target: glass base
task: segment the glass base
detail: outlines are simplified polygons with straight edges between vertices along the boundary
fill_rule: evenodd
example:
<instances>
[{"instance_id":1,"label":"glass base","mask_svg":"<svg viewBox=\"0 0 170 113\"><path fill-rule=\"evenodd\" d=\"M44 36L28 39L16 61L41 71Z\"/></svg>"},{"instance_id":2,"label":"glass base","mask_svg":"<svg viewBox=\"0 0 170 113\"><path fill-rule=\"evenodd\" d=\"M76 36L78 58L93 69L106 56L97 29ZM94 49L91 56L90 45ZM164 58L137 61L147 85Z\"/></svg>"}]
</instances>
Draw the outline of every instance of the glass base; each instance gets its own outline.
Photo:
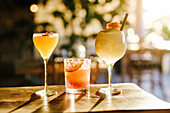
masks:
<instances>
[{"instance_id":1,"label":"glass base","mask_svg":"<svg viewBox=\"0 0 170 113\"><path fill-rule=\"evenodd\" d=\"M52 90L48 90L47 88L47 90L43 89L44 90L37 91L35 94L43 96L44 95L50 96L56 94L57 94L57 92Z\"/></svg>"},{"instance_id":2,"label":"glass base","mask_svg":"<svg viewBox=\"0 0 170 113\"><path fill-rule=\"evenodd\" d=\"M66 93L71 94L86 94L88 90L89 89L72 89L66 88Z\"/></svg>"},{"instance_id":3,"label":"glass base","mask_svg":"<svg viewBox=\"0 0 170 113\"><path fill-rule=\"evenodd\" d=\"M109 94L113 95L117 95L121 93L121 89L109 87L107 88L102 88L98 91L101 93Z\"/></svg>"}]
</instances>

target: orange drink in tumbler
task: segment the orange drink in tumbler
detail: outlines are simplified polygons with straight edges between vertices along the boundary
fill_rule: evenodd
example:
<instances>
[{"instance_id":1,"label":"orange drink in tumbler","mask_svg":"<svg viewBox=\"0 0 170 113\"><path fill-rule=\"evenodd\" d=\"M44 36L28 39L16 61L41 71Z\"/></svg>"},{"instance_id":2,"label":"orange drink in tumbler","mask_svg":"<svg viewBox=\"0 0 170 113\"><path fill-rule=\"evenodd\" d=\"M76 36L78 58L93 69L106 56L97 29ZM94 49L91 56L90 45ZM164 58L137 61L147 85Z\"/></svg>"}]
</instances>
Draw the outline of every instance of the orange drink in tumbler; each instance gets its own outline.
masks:
<instances>
[{"instance_id":1,"label":"orange drink in tumbler","mask_svg":"<svg viewBox=\"0 0 170 113\"><path fill-rule=\"evenodd\" d=\"M89 85L90 77L90 72L91 60L89 59L83 59L73 58L69 58L64 60L65 77L66 92L68 93L79 94L87 93Z\"/></svg>"}]
</instances>

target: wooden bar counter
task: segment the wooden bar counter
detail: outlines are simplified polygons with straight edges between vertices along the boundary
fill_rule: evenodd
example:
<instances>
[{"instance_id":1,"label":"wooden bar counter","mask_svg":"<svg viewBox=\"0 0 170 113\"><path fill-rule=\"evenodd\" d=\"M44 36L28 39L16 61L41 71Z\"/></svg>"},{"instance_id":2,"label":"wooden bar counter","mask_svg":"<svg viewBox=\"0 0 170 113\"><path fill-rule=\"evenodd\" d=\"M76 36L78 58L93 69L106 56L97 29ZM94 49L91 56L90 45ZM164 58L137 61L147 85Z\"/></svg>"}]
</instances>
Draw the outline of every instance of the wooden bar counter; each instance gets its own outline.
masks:
<instances>
[{"instance_id":1,"label":"wooden bar counter","mask_svg":"<svg viewBox=\"0 0 170 113\"><path fill-rule=\"evenodd\" d=\"M49 96L47 97L42 97L34 94L38 90L43 89L43 86L23 87L16 87L0 88L0 113L5 113L9 112L16 113L31 113L29 112L38 113L47 113L68 112L115 112L122 113L120 112L135 113L170 113L170 103L165 102L159 99L151 94L146 92L136 85L132 83L117 83L119 84L114 84L111 86L118 88L122 89L122 90L121 94L117 95L107 96L98 92L98 90L102 87L107 87L107 85L103 84L92 84L88 93L89 94L81 95L76 95L66 94L65 91L65 86L63 85L57 85L49 86L49 88L58 92L56 95Z\"/></svg>"}]
</instances>

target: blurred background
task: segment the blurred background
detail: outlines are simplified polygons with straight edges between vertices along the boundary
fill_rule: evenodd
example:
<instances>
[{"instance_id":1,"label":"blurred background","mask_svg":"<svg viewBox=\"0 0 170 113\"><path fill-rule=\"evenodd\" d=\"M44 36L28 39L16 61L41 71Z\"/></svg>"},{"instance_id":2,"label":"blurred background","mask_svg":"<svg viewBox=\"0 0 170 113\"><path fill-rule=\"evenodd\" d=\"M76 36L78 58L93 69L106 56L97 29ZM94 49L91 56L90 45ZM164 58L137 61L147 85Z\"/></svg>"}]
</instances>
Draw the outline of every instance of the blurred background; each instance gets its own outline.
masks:
<instances>
[{"instance_id":1,"label":"blurred background","mask_svg":"<svg viewBox=\"0 0 170 113\"><path fill-rule=\"evenodd\" d=\"M48 84L54 85L57 84L64 84L63 61L64 57L86 57L92 59L91 79L91 83L98 83L104 84L108 83L107 78L107 67L105 63L97 57L94 48L95 39L98 32L105 29L106 24L112 21L117 21L121 23L126 13L129 13L129 15L123 31L124 31L128 45L127 51L124 57L114 65L112 83L128 82L132 82L139 85L143 89L168 102L170 102L170 88L168 87L170 84L170 23L170 13L169 0L14 0L2 0L0 6L0 16L1 14L0 23L0 87L26 86L41 85L43 84L43 62L40 55L34 46L32 40L32 36L34 32L55 32L59 33L60 39L56 48L50 58L48 65Z\"/></svg>"}]
</instances>

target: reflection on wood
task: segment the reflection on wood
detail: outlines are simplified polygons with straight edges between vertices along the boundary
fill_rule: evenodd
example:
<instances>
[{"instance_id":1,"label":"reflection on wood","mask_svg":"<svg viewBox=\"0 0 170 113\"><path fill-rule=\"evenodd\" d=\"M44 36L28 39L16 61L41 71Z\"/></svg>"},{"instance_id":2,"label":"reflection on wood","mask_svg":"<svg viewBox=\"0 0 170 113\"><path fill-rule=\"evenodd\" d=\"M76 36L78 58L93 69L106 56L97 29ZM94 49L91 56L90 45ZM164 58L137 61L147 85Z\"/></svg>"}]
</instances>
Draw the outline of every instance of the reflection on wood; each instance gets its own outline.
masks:
<instances>
[{"instance_id":1,"label":"reflection on wood","mask_svg":"<svg viewBox=\"0 0 170 113\"><path fill-rule=\"evenodd\" d=\"M49 88L58 92L57 95L55 95L48 97L40 97L35 95L34 93L38 90L42 89L43 87L42 86L34 87L20 87L4 88L0 88L0 110L2 113L9 112L17 113L28 112L40 113L44 112L48 113L61 112L84 112L95 111L99 112L103 111L124 112L130 112L134 113L141 112L147 113L148 112L158 113L163 112L167 113L170 112L170 103L165 102L148 93L144 91L136 85L131 83L122 83L118 84L113 84L113 87L122 89L122 93L118 95L110 96L99 94L96 92L102 87L107 87L107 85L100 84L96 85L91 85L90 89L88 93L84 95L76 95L66 94L65 91L65 85L49 86Z\"/></svg>"}]
</instances>

